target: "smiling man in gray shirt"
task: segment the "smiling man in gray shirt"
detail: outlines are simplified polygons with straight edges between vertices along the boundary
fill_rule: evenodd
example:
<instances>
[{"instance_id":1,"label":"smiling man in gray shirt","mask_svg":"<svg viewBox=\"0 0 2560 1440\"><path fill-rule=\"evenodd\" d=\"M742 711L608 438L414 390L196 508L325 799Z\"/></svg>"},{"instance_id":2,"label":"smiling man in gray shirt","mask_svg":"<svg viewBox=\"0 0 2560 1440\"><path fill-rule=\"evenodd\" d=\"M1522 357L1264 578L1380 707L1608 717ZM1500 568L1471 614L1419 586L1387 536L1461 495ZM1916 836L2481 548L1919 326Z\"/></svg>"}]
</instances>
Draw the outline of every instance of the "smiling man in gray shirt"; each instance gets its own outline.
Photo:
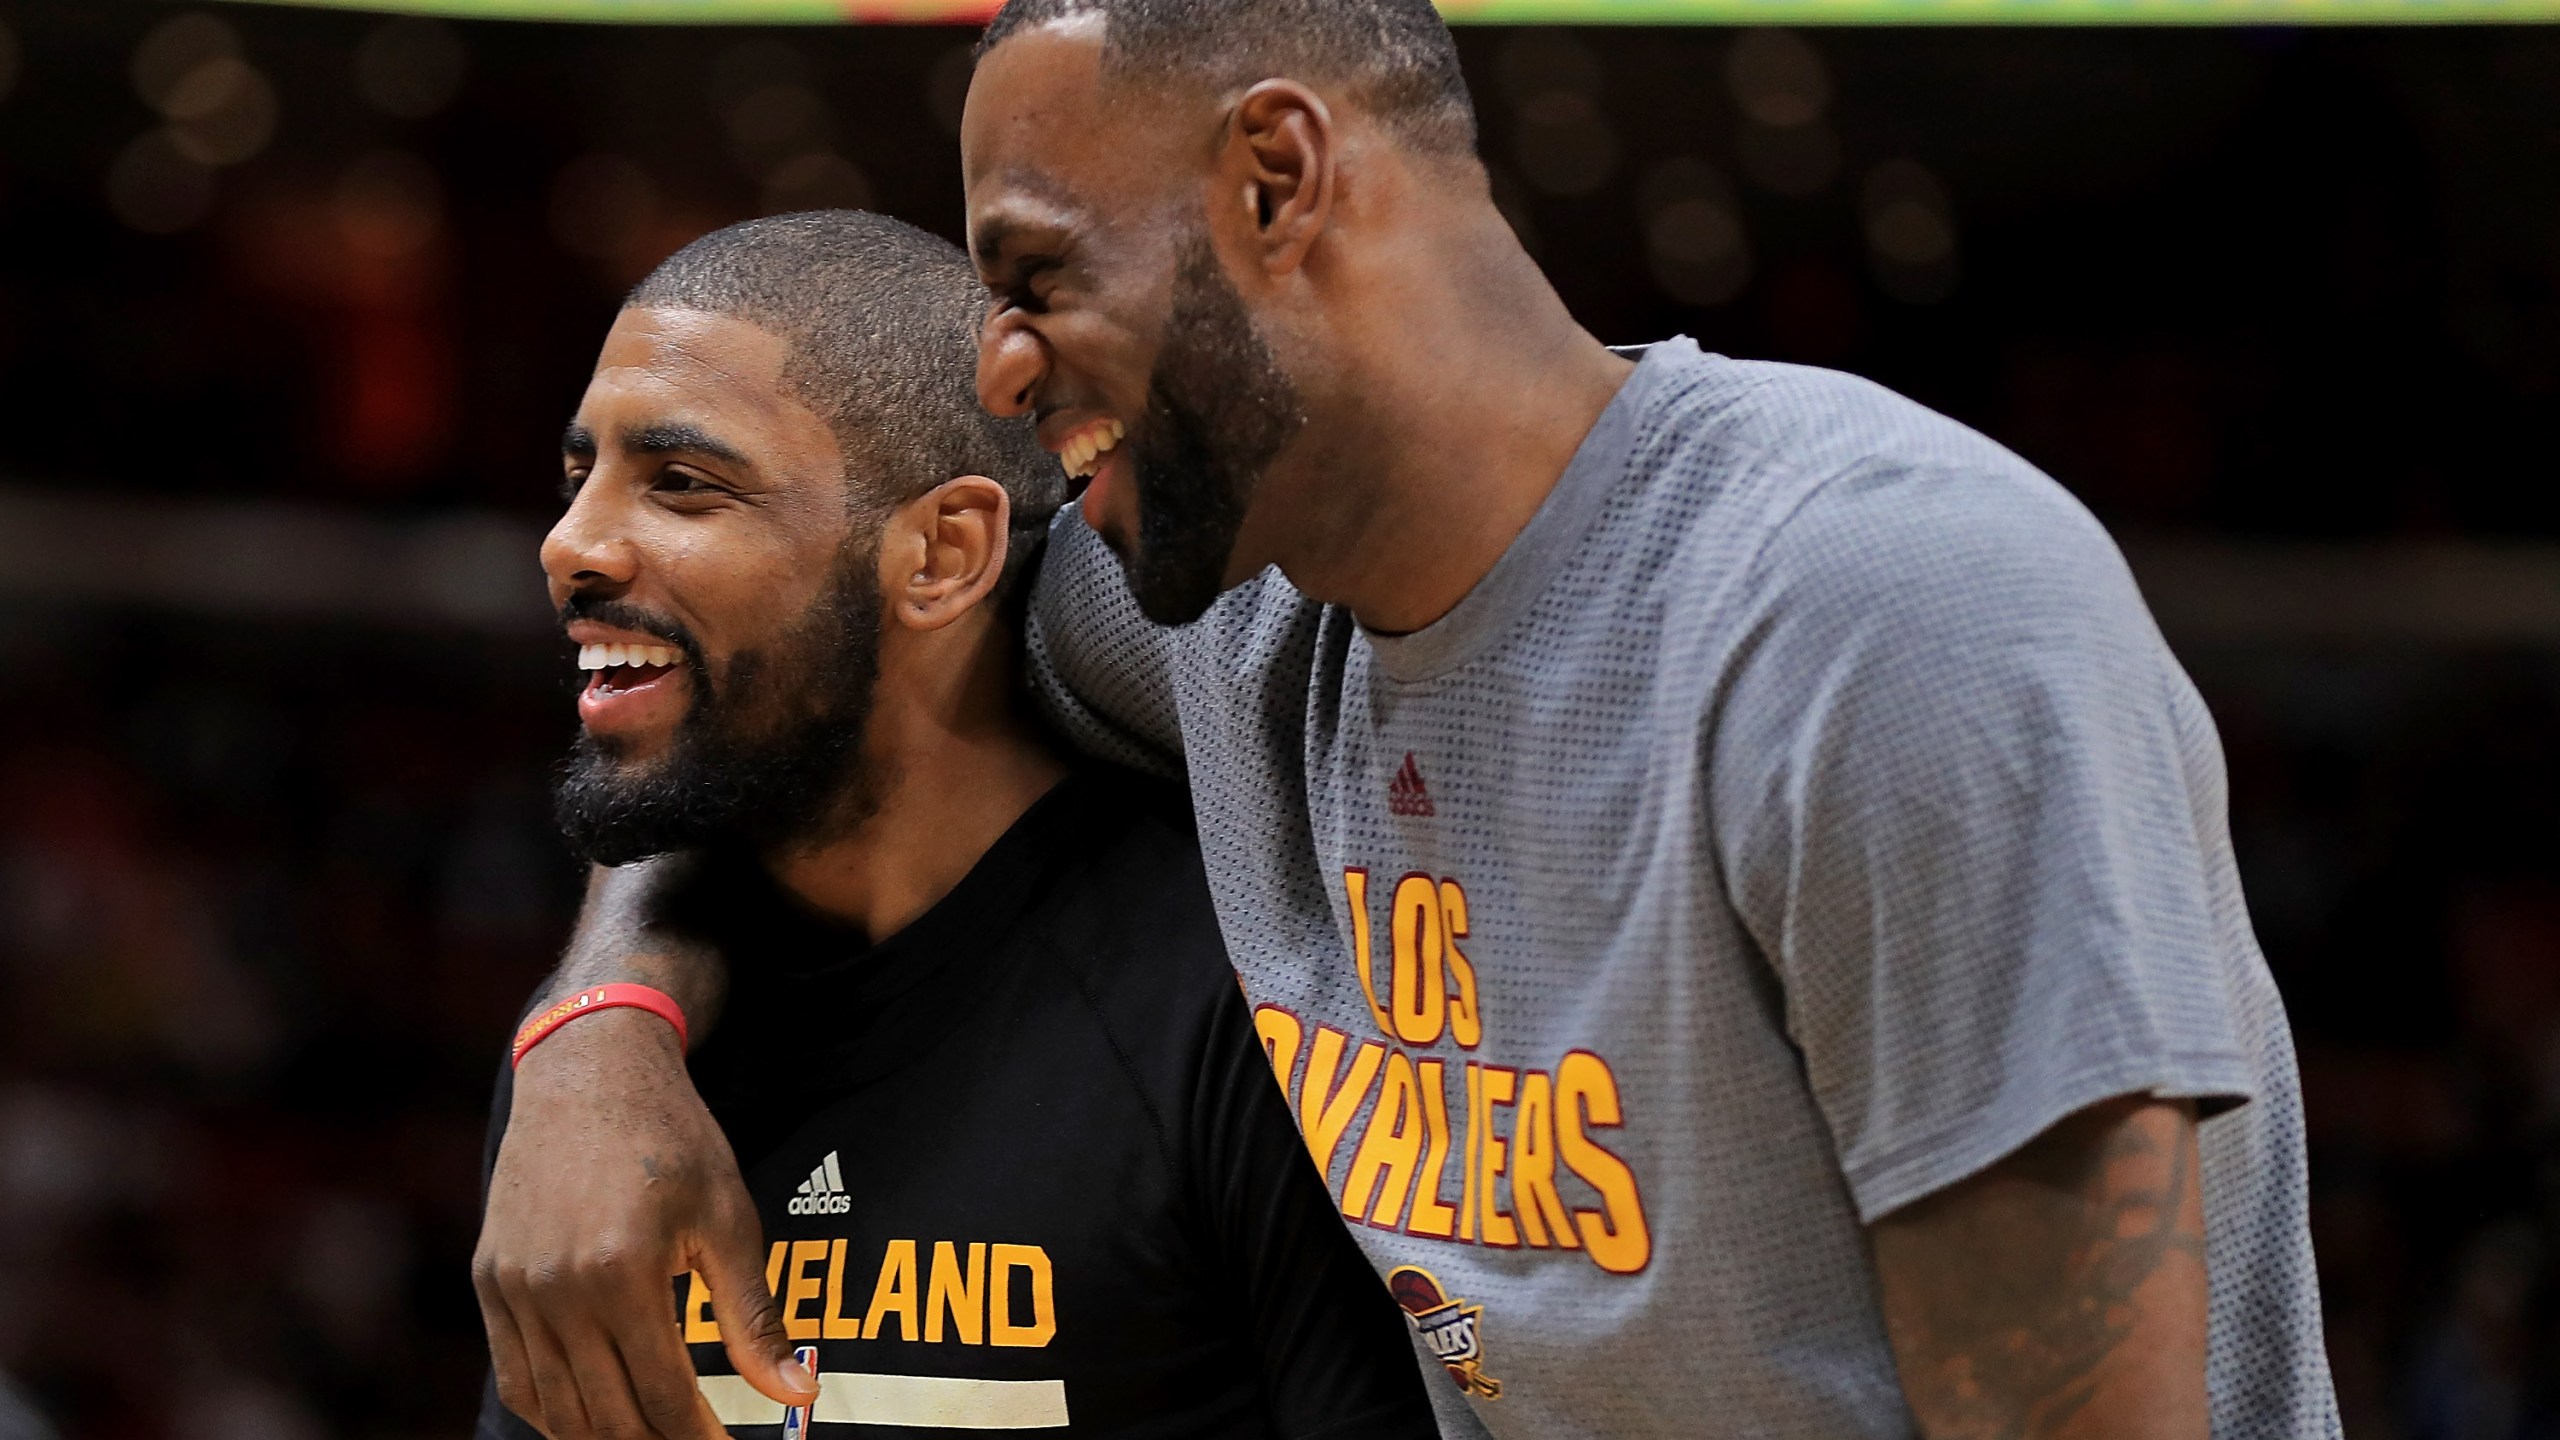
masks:
<instances>
[{"instance_id":1,"label":"smiling man in gray shirt","mask_svg":"<svg viewBox=\"0 0 2560 1440\"><path fill-rule=\"evenodd\" d=\"M1224 929L1277 1072L1335 1194L1382 1272L1424 1274L1452 1312L1405 1297L1426 1343L1456 1344L1443 1429L1463 1392L1494 1434L1682 1434L1889 1436L1908 1433L1863 1228L1982 1172L2070 1116L2134 1095L2197 1111L2204 1254L2171 1214L2175 1164L2110 1195L2119 1229L2066 1256L2029 1228L1984 1240L1977 1284L1997 1284L2005 1261L2078 1265L2086 1297L2034 1333L2015 1367L2094 1371L2128 1332L2131 1300L2164 1269L2200 1259L2214 1280L2205 1371L2220 1435L2320 1435L2332 1422L2304 1206L2300 1097L2282 1009L2248 927L2224 824L2221 758L2208 714L2162 642L2104 531L2056 485L1983 438L1863 382L1819 371L1726 360L1680 339L1647 351L1520 537L1456 608L1418 633L1384 637L1265 573L1180 631L1150 625L1094 531L1062 516L1035 601L1034 668L1051 711L1087 748L1188 773ZM2138 1129L2110 1164L2139 1167Z\"/></svg>"},{"instance_id":2,"label":"smiling man in gray shirt","mask_svg":"<svg viewBox=\"0 0 2560 1440\"><path fill-rule=\"evenodd\" d=\"M1277 1076L1337 1202L1408 1315L1452 1435L2315 1437L2336 1433L2307 1234L2298 1082L2280 1005L2250 933L2230 855L2214 730L2102 530L2053 483L1989 441L1856 379L1706 355L1685 340L1614 354L1576 327L1491 205L1449 36L1424 0L1013 0L989 31L962 127L972 249L995 298L980 351L980 397L999 413L1031 413L1085 492L1057 529L1032 603L1031 663L1041 701L1088 749L1188 776L1222 926ZM527 1062L480 1257L515 1326L550 1335L580 1388L663 1397L664 1377L627 1374L609 1337L663 1308L660 1267L705 1266L743 1373L780 1399L803 1393L754 1284L754 1237L662 1023L624 1011L578 1022ZM605 877L562 987L637 979L712 1008L719 966L650 932L647 871ZM665 1436L706 1433L665 1404L646 1411Z\"/></svg>"}]
</instances>

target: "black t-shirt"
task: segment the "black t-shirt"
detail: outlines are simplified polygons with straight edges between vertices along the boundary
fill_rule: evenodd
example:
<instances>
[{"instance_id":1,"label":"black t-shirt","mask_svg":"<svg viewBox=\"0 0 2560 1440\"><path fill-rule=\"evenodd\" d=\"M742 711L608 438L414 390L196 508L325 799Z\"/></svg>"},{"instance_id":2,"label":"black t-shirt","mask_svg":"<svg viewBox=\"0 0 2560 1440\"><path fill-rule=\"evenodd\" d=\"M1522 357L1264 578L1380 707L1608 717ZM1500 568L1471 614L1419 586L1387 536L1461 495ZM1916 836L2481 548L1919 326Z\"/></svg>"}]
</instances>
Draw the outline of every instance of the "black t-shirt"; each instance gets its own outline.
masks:
<instances>
[{"instance_id":1,"label":"black t-shirt","mask_svg":"<svg viewBox=\"0 0 2560 1440\"><path fill-rule=\"evenodd\" d=\"M690 1060L696 1084L732 1142L771 1246L768 1275L797 1345L814 1346L822 1390L813 1433L949 1435L953 1429L1046 1428L1124 1437L1436 1437L1404 1322L1323 1189L1259 1047L1217 928L1187 810L1179 793L1119 771L1074 775L1034 805L935 908L883 944L867 947L744 870L711 876L686 903L687 922L721 941L733 986L721 1023ZM679 1310L706 1393L735 1434L780 1435L781 1412L734 1377L696 1283L678 1281ZM534 1440L493 1398L484 1407L481 1436ZM508 1103L502 1080L491 1151Z\"/></svg>"}]
</instances>

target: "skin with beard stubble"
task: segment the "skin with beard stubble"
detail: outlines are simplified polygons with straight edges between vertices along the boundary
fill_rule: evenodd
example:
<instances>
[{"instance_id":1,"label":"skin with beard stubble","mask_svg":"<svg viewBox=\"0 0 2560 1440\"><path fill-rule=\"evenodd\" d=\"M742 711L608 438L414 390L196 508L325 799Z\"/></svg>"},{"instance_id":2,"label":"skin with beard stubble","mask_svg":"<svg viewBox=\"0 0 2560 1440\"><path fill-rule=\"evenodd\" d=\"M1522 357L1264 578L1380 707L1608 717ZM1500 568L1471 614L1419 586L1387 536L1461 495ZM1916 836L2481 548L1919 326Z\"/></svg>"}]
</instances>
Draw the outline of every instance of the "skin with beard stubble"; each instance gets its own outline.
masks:
<instances>
[{"instance_id":1,"label":"skin with beard stubble","mask_svg":"<svg viewBox=\"0 0 2560 1440\"><path fill-rule=\"evenodd\" d=\"M1202 231L1194 227L1181 244L1170 329L1150 381L1147 413L1129 437L1132 473L1139 499L1140 541L1135 554L1121 554L1141 611L1160 624L1184 624L1202 615L1221 592L1247 507L1262 472L1305 423L1295 390L1257 329Z\"/></svg>"},{"instance_id":2,"label":"skin with beard stubble","mask_svg":"<svg viewBox=\"0 0 2560 1440\"><path fill-rule=\"evenodd\" d=\"M876 807L876 788L853 762L868 716L877 673L880 615L873 556L858 550L838 565L835 582L772 645L742 649L715 668L681 622L628 603L577 593L560 607L563 624L582 618L665 637L681 650L700 677L670 753L652 763L634 762L614 740L581 732L555 790L555 819L571 850L595 865L614 866L683 850L734 846L758 854L785 844L806 845L852 829Z\"/></svg>"},{"instance_id":3,"label":"skin with beard stubble","mask_svg":"<svg viewBox=\"0 0 2560 1440\"><path fill-rule=\"evenodd\" d=\"M980 342L979 396L993 413L1037 415L1045 445L1067 455L1098 426L1124 425L1129 444L1100 458L1083 514L1126 560L1140 593L1166 619L1200 607L1196 587L1169 583L1208 568L1198 557L1157 568L1147 556L1147 508L1166 487L1130 484L1128 450L1151 443L1160 377L1188 375L1202 313L1183 304L1210 291L1183 278L1201 242L1240 314L1208 327L1253 335L1287 385L1292 425L1276 442L1201 399L1190 411L1214 425L1190 461L1252 470L1220 583L1233 587L1274 563L1302 595L1344 606L1373 631L1408 633L1448 613L1519 535L1631 368L1575 323L1499 214L1475 159L1414 151L1346 90L1302 77L1260 81L1239 95L1107 68L1103 16L1088 12L1013 33L981 58L964 112L962 142L972 252L995 300Z\"/></svg>"}]
</instances>

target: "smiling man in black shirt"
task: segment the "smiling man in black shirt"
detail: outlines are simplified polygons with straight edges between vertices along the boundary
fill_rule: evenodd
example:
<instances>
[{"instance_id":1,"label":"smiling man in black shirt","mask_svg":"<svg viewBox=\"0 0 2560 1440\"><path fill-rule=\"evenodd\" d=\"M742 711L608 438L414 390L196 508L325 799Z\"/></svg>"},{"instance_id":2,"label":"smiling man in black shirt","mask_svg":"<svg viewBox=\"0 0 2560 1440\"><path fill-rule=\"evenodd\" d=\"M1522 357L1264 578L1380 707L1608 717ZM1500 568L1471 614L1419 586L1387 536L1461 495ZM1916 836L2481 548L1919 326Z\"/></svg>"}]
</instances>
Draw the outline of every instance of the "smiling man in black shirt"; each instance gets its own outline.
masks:
<instances>
[{"instance_id":1,"label":"smiling man in black shirt","mask_svg":"<svg viewBox=\"0 0 2560 1440\"><path fill-rule=\"evenodd\" d=\"M1435 1433L1402 1319L1331 1207L1267 1067L1221 944L1183 796L1124 772L1068 769L1018 708L1008 596L1063 482L1026 427L983 416L970 388L980 291L956 249L893 221L836 211L753 222L708 236L667 261L625 304L564 446L571 503L543 548L551 588L590 680L578 699L584 729L559 788L563 833L599 865L683 870L653 922L720 945L735 977L715 1031L697 1014L691 1072L756 1204L770 1245L764 1275L733 1275L684 1240L548 1292L523 1282L546 1266L485 1247L475 1269L494 1352L482 1437L588 1437L1050 1429L1110 1436L1427 1437ZM600 1347L664 1356L690 1345L699 1389L682 1394L583 1391L572 1377ZM674 1323L611 1335L576 1328L595 1286L651 1287L677 1276ZM580 1137L508 1126L503 1083L491 1138L534 1166ZM678 1030L641 1010L611 1010L565 1027L674 1044ZM775 1369L769 1345L726 1344L711 1313L780 1329L798 1360ZM521 1065L576 1067L579 1047L551 1039L523 1054Z\"/></svg>"}]
</instances>

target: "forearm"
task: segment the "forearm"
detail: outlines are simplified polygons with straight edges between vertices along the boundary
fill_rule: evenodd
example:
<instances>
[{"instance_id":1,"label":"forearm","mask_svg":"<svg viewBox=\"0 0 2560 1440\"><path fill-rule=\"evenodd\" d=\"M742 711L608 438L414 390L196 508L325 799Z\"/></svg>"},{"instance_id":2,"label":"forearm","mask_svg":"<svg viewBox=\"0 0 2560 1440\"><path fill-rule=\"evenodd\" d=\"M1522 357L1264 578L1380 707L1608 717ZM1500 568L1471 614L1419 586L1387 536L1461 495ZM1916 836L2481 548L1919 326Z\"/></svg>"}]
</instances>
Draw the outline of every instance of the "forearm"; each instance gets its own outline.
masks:
<instances>
[{"instance_id":1,"label":"forearm","mask_svg":"<svg viewBox=\"0 0 2560 1440\"><path fill-rule=\"evenodd\" d=\"M1887 1327L1907 1401L1930 1440L2204 1440L2210 1429L2205 1389L2206 1271L2195 1121L2192 1106L2130 1096L2071 1116L1986 1173L1885 1217L1871 1231Z\"/></svg>"},{"instance_id":2,"label":"forearm","mask_svg":"<svg viewBox=\"0 0 2560 1440\"><path fill-rule=\"evenodd\" d=\"M671 855L620 867L592 869L577 927L540 1000L545 1004L596 985L631 982L657 988L674 998L687 1015L690 1038L697 1044L715 1024L727 991L726 963L707 942L678 930L664 915L667 897L690 876L691 860Z\"/></svg>"},{"instance_id":3,"label":"forearm","mask_svg":"<svg viewBox=\"0 0 2560 1440\"><path fill-rule=\"evenodd\" d=\"M763 1276L762 1229L725 1134L693 1088L675 1028L639 1008L608 1008L561 1027L527 1053L512 1073L504 1134L495 1156L473 1276L490 1341L496 1391L506 1407L563 1440L646 1435L655 1440L718 1440L723 1431L702 1401L680 1329L669 1323L669 1278L691 1272L704 1277L731 1361L761 1392L783 1404L809 1404L815 1383L798 1363ZM715 1017L725 990L726 969L713 950L666 919L691 892L689 863L665 860L592 873L580 924L549 990L556 996L600 983L642 983L664 990L685 1007L697 1042Z\"/></svg>"}]
</instances>

